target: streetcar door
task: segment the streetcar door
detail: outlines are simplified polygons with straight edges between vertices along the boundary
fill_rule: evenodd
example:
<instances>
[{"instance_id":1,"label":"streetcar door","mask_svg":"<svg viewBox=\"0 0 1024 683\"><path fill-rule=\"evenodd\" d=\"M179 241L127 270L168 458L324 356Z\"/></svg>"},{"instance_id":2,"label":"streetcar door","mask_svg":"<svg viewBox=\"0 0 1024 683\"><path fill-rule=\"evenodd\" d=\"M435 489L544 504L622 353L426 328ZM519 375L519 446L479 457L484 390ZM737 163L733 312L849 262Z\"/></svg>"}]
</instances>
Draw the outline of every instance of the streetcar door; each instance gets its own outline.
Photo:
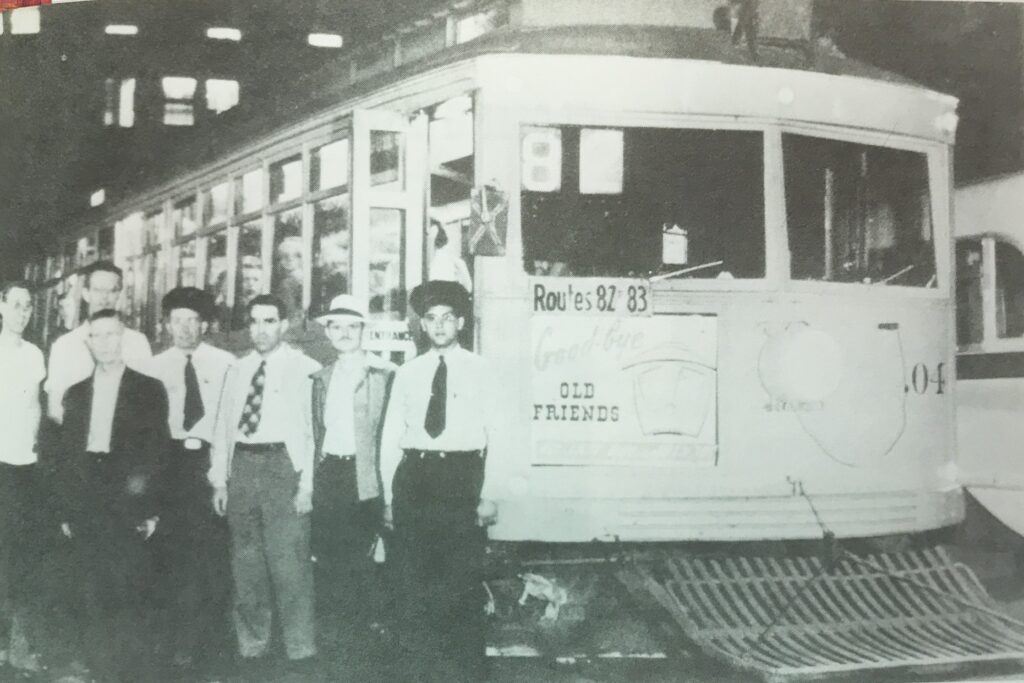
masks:
<instances>
[{"instance_id":1,"label":"streetcar door","mask_svg":"<svg viewBox=\"0 0 1024 683\"><path fill-rule=\"evenodd\" d=\"M380 323L381 330L387 328L386 320L401 321L406 317L407 291L421 280L423 257L423 207L425 192L426 123L423 117L409 118L394 112L375 110L358 110L353 113L352 178L353 271L352 292L368 301L370 316Z\"/></svg>"}]
</instances>

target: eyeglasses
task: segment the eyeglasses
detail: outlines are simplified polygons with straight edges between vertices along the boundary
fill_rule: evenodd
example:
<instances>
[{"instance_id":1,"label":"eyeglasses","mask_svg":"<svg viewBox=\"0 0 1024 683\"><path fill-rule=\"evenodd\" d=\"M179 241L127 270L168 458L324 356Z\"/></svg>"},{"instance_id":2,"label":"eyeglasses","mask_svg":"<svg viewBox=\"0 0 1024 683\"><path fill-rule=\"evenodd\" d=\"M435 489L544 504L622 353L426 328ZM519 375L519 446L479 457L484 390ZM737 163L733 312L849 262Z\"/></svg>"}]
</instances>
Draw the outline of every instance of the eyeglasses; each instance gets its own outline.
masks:
<instances>
[{"instance_id":1,"label":"eyeglasses","mask_svg":"<svg viewBox=\"0 0 1024 683\"><path fill-rule=\"evenodd\" d=\"M445 313L439 316L436 316L429 314L423 317L423 320L428 324L433 324L438 323L447 325L455 323L458 318L457 316L451 313Z\"/></svg>"}]
</instances>

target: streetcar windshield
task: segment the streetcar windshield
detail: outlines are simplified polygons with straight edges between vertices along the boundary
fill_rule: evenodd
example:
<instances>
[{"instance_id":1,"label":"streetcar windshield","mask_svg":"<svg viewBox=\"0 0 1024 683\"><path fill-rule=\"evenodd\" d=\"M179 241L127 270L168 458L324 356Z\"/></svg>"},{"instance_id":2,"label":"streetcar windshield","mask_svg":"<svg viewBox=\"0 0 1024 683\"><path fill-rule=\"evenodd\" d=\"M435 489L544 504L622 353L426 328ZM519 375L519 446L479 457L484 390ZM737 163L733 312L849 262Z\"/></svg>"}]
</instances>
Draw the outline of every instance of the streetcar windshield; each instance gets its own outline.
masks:
<instances>
[{"instance_id":1,"label":"streetcar windshield","mask_svg":"<svg viewBox=\"0 0 1024 683\"><path fill-rule=\"evenodd\" d=\"M660 274L683 278L764 278L765 272L764 182L763 135L757 131L559 126L525 126L521 132L521 217L526 271L532 275L569 276L643 277Z\"/></svg>"},{"instance_id":2,"label":"streetcar windshield","mask_svg":"<svg viewBox=\"0 0 1024 683\"><path fill-rule=\"evenodd\" d=\"M791 273L793 279L936 288L935 247L933 237L926 155L922 153L786 133L783 138L785 182Z\"/></svg>"}]
</instances>

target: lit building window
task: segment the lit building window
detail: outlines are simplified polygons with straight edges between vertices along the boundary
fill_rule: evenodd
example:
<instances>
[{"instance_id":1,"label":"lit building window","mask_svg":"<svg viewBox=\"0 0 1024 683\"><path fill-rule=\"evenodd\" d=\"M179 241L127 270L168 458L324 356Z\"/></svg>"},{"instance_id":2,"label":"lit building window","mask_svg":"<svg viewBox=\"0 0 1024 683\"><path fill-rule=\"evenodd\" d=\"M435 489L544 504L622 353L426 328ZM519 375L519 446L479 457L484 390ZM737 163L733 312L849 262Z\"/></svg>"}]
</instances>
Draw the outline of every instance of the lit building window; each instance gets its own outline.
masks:
<instances>
[{"instance_id":1,"label":"lit building window","mask_svg":"<svg viewBox=\"0 0 1024 683\"><path fill-rule=\"evenodd\" d=\"M101 188L91 193L90 198L90 207L96 207L101 206L105 201L105 189Z\"/></svg>"},{"instance_id":2,"label":"lit building window","mask_svg":"<svg viewBox=\"0 0 1024 683\"><path fill-rule=\"evenodd\" d=\"M134 125L134 102L136 82L135 78L123 79L106 78L105 83L105 105L103 117L104 126L111 126L115 123L121 127L129 128Z\"/></svg>"},{"instance_id":3,"label":"lit building window","mask_svg":"<svg viewBox=\"0 0 1024 683\"><path fill-rule=\"evenodd\" d=\"M239 84L237 80L215 79L208 79L206 82L206 103L207 109L219 114L230 109L239 103Z\"/></svg>"},{"instance_id":4,"label":"lit building window","mask_svg":"<svg viewBox=\"0 0 1024 683\"><path fill-rule=\"evenodd\" d=\"M10 31L12 35L17 34L37 34L40 30L40 12L38 7L23 7L12 10L10 14Z\"/></svg>"},{"instance_id":5,"label":"lit building window","mask_svg":"<svg viewBox=\"0 0 1024 683\"><path fill-rule=\"evenodd\" d=\"M308 36L308 44L315 47L328 48L341 48L343 44L343 39L340 34L326 33L310 33Z\"/></svg>"},{"instance_id":6,"label":"lit building window","mask_svg":"<svg viewBox=\"0 0 1024 683\"><path fill-rule=\"evenodd\" d=\"M110 126L114 124L115 118L116 84L116 80L108 77L105 81L105 104L103 118L103 122L105 126Z\"/></svg>"},{"instance_id":7,"label":"lit building window","mask_svg":"<svg viewBox=\"0 0 1024 683\"><path fill-rule=\"evenodd\" d=\"M136 82L134 78L121 79L119 95L119 126L126 128L131 128L134 124L134 108L135 88Z\"/></svg>"},{"instance_id":8,"label":"lit building window","mask_svg":"<svg viewBox=\"0 0 1024 683\"><path fill-rule=\"evenodd\" d=\"M130 36L138 35L138 28L136 25L120 24L112 24L105 27L105 32L107 35Z\"/></svg>"},{"instance_id":9,"label":"lit building window","mask_svg":"<svg viewBox=\"0 0 1024 683\"><path fill-rule=\"evenodd\" d=\"M235 41L236 42L241 40L242 35L239 29L223 27L212 27L207 29L206 36L211 39Z\"/></svg>"},{"instance_id":10,"label":"lit building window","mask_svg":"<svg viewBox=\"0 0 1024 683\"><path fill-rule=\"evenodd\" d=\"M163 77L162 83L165 99L163 122L165 125L178 126L190 126L194 124L194 99L197 82L195 78L185 77Z\"/></svg>"}]
</instances>

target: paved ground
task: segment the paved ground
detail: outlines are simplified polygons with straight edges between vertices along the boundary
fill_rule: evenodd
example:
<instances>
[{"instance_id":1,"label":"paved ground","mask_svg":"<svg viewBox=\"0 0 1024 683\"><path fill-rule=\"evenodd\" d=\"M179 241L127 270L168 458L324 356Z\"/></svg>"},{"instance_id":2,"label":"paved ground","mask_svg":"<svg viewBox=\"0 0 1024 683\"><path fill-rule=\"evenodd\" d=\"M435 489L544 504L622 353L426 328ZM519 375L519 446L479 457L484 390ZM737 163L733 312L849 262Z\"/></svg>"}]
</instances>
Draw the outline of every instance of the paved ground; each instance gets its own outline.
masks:
<instances>
[{"instance_id":1,"label":"paved ground","mask_svg":"<svg viewBox=\"0 0 1024 683\"><path fill-rule=\"evenodd\" d=\"M552 651L546 657L513 657L491 658L492 680L498 683L525 681L549 681L556 683L643 681L662 683L681 681L711 681L717 683L752 683L757 677L728 669L681 642L678 650L661 659L612 659L596 657L556 660ZM221 657L209 676L201 677L193 672L153 669L152 682L167 683L217 680L226 683L324 683L340 681L374 682L401 681L387 640L367 634L365 641L355 645L353 653L335 653L322 657L315 670L290 673L278 655L256 670L239 671L232 660L230 638L219 646ZM992 522L981 509L971 506L971 518L950 540L957 558L969 564L1007 613L1024 622L1024 579L1021 561L1024 556L1024 542ZM828 679L854 683L927 683L943 681L1024 680L1024 662L1000 667L975 667L925 672L915 671L876 673ZM596 616L586 619L590 642L644 642L650 635L642 622L593 611ZM78 683L88 679L63 666L32 676L20 676L8 667L0 667L0 683L19 681ZM69 558L53 556L47 565L59 580L60 569ZM561 644L569 651L580 644L564 639ZM509 603L508 595L499 596L499 602ZM501 634L492 634L493 641Z\"/></svg>"}]
</instances>

